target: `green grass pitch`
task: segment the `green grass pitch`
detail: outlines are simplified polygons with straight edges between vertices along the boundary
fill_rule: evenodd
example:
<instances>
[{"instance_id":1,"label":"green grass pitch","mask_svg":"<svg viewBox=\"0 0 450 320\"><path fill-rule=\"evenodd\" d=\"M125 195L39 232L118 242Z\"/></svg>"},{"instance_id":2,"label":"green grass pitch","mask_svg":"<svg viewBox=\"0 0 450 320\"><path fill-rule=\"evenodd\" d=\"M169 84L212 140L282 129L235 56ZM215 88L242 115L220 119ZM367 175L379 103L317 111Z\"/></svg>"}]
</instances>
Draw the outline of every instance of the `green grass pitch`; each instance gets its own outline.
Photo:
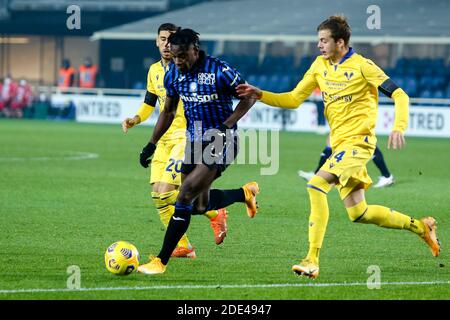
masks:
<instances>
[{"instance_id":1,"label":"green grass pitch","mask_svg":"<svg viewBox=\"0 0 450 320\"><path fill-rule=\"evenodd\" d=\"M255 219L248 219L243 204L235 204L229 208L229 234L221 246L215 246L208 220L203 217L193 216L188 234L199 256L194 260L172 259L165 274L156 276L147 276L135 273L125 277L113 276L104 268L103 255L108 245L118 240L127 240L136 245L144 262L149 254L158 254L165 233L149 196L148 171L139 166L138 154L150 136L150 127L137 127L124 135L119 125L101 125L60 122L0 120L0 215L2 271L0 275L0 299L325 299L449 299L450 285L450 263L447 245L450 241L450 173L448 166L450 139L408 138L406 149L399 151L386 150L386 137L379 137L379 144L397 181L394 186L380 190L370 189L367 194L368 203L385 205L416 217L432 215L438 220L438 234L443 245L441 257L433 258L427 247L417 236L406 231L391 230L351 223L335 189L329 195L330 219L322 252L320 276L315 282L297 277L289 270L307 251L307 227L309 203L304 181L297 178L297 169L314 169L326 137L310 133L280 133L280 167L277 175L261 176L259 165L232 165L213 186L223 188L234 188L254 180L260 183L259 212ZM81 271L81 290L67 291L67 267L77 265ZM381 289L369 289L366 284L371 274L367 272L369 266L378 266L381 271ZM368 167L374 182L379 173L371 162ZM99 155L95 158L81 160L76 157L87 153Z\"/></svg>"}]
</instances>

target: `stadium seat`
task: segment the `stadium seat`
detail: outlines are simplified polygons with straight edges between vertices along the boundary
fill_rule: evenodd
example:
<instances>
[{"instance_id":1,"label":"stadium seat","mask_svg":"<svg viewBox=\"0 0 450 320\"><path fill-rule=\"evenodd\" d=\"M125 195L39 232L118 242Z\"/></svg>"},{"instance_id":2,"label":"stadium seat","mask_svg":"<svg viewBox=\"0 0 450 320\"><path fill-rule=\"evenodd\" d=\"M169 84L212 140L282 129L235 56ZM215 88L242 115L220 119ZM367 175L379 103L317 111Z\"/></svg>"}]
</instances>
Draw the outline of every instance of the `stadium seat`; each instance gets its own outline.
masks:
<instances>
[{"instance_id":1,"label":"stadium seat","mask_svg":"<svg viewBox=\"0 0 450 320\"><path fill-rule=\"evenodd\" d=\"M228 63L232 64L233 63L232 59L233 60L231 55L225 54L222 55L217 57L220 59Z\"/></svg>"},{"instance_id":2,"label":"stadium seat","mask_svg":"<svg viewBox=\"0 0 450 320\"><path fill-rule=\"evenodd\" d=\"M404 75L408 77L416 77L417 75L418 70L412 66L407 67L404 71Z\"/></svg>"},{"instance_id":3,"label":"stadium seat","mask_svg":"<svg viewBox=\"0 0 450 320\"><path fill-rule=\"evenodd\" d=\"M276 61L277 66L276 69L278 73L284 73L290 70L291 70L294 65L294 57L292 56L283 56L277 58Z\"/></svg>"},{"instance_id":4,"label":"stadium seat","mask_svg":"<svg viewBox=\"0 0 450 320\"><path fill-rule=\"evenodd\" d=\"M433 98L450 98L450 66L445 66L445 60L441 58L433 59L425 58L399 58L395 64L395 68L386 68L385 71L390 77L399 87L403 88L410 97ZM221 57L231 63L236 63L236 67L244 76L248 82L266 90L277 92L284 92L292 90L308 69L316 56L303 56L300 60L298 67L294 68L294 56L266 56L258 68L258 57L249 55L247 56L239 56L225 55Z\"/></svg>"},{"instance_id":5,"label":"stadium seat","mask_svg":"<svg viewBox=\"0 0 450 320\"><path fill-rule=\"evenodd\" d=\"M401 76L395 76L390 78L392 79L391 80L398 86L404 88L404 82L405 82L403 77Z\"/></svg>"},{"instance_id":6,"label":"stadium seat","mask_svg":"<svg viewBox=\"0 0 450 320\"><path fill-rule=\"evenodd\" d=\"M258 87L260 87L262 89L266 90L269 84L269 79L267 75L259 75L258 83Z\"/></svg>"},{"instance_id":7,"label":"stadium seat","mask_svg":"<svg viewBox=\"0 0 450 320\"><path fill-rule=\"evenodd\" d=\"M449 99L450 99L450 83L449 85L446 92L446 98Z\"/></svg>"},{"instance_id":8,"label":"stadium seat","mask_svg":"<svg viewBox=\"0 0 450 320\"><path fill-rule=\"evenodd\" d=\"M273 74L268 77L267 90L272 91L277 91L280 77L278 74Z\"/></svg>"},{"instance_id":9,"label":"stadium seat","mask_svg":"<svg viewBox=\"0 0 450 320\"><path fill-rule=\"evenodd\" d=\"M444 96L444 91L440 90L435 91L432 95L432 98L439 99L444 99L445 95Z\"/></svg>"},{"instance_id":10,"label":"stadium seat","mask_svg":"<svg viewBox=\"0 0 450 320\"><path fill-rule=\"evenodd\" d=\"M408 95L414 97L417 95L418 88L418 84L416 79L412 77L407 77L406 79L405 77L403 88Z\"/></svg>"},{"instance_id":11,"label":"stadium seat","mask_svg":"<svg viewBox=\"0 0 450 320\"><path fill-rule=\"evenodd\" d=\"M450 79L450 62L449 64L445 70L445 73L449 81Z\"/></svg>"},{"instance_id":12,"label":"stadium seat","mask_svg":"<svg viewBox=\"0 0 450 320\"><path fill-rule=\"evenodd\" d=\"M280 80L279 85L278 91L281 92L289 91L293 89L292 87L291 89L291 76L289 75L283 75Z\"/></svg>"},{"instance_id":13,"label":"stadium seat","mask_svg":"<svg viewBox=\"0 0 450 320\"><path fill-rule=\"evenodd\" d=\"M408 60L405 58L399 58L396 62L395 69L400 70L404 70L402 69L406 68L407 64L408 64Z\"/></svg>"},{"instance_id":14,"label":"stadium seat","mask_svg":"<svg viewBox=\"0 0 450 320\"><path fill-rule=\"evenodd\" d=\"M278 72L280 67L279 64L279 59L278 61L277 57L271 56L266 56L263 61L259 69L261 73L272 74Z\"/></svg>"},{"instance_id":15,"label":"stadium seat","mask_svg":"<svg viewBox=\"0 0 450 320\"><path fill-rule=\"evenodd\" d=\"M425 75L420 78L419 85L421 89L431 89L432 87L432 77L427 75Z\"/></svg>"},{"instance_id":16,"label":"stadium seat","mask_svg":"<svg viewBox=\"0 0 450 320\"><path fill-rule=\"evenodd\" d=\"M436 58L438 59L431 60L431 65L433 69L441 69L445 67L445 63L443 58Z\"/></svg>"},{"instance_id":17,"label":"stadium seat","mask_svg":"<svg viewBox=\"0 0 450 320\"><path fill-rule=\"evenodd\" d=\"M445 78L442 76L435 76L431 78L430 85L432 89L442 89L444 87L445 83Z\"/></svg>"},{"instance_id":18,"label":"stadium seat","mask_svg":"<svg viewBox=\"0 0 450 320\"><path fill-rule=\"evenodd\" d=\"M391 78L395 77L401 74L396 70L398 69L394 68L385 68L384 70L387 75Z\"/></svg>"},{"instance_id":19,"label":"stadium seat","mask_svg":"<svg viewBox=\"0 0 450 320\"><path fill-rule=\"evenodd\" d=\"M256 72L258 67L258 56L254 56L250 55L249 56L245 56L245 63L247 67L247 72L252 73Z\"/></svg>"},{"instance_id":20,"label":"stadium seat","mask_svg":"<svg viewBox=\"0 0 450 320\"><path fill-rule=\"evenodd\" d=\"M427 89L426 89L422 91L419 96L421 98L431 98L432 96L431 91Z\"/></svg>"},{"instance_id":21,"label":"stadium seat","mask_svg":"<svg viewBox=\"0 0 450 320\"><path fill-rule=\"evenodd\" d=\"M258 86L257 82L258 82L257 76L254 74L249 74L246 78L246 80L249 84Z\"/></svg>"}]
</instances>

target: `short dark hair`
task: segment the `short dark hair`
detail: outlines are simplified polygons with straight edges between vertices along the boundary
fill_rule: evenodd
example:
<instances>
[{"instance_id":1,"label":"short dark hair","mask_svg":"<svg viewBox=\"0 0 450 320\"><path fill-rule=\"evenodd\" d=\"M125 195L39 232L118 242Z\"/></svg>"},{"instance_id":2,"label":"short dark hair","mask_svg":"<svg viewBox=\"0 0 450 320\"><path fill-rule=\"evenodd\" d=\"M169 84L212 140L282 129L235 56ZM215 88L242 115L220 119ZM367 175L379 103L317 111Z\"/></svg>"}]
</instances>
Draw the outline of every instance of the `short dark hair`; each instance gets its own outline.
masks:
<instances>
[{"instance_id":1,"label":"short dark hair","mask_svg":"<svg viewBox=\"0 0 450 320\"><path fill-rule=\"evenodd\" d=\"M192 44L196 47L200 47L199 33L191 29L185 28L187 29L179 29L175 32L170 35L168 39L168 43L175 45L179 45L187 47Z\"/></svg>"},{"instance_id":2,"label":"short dark hair","mask_svg":"<svg viewBox=\"0 0 450 320\"><path fill-rule=\"evenodd\" d=\"M175 24L169 23L164 23L160 25L158 29L158 34L162 31L168 31L173 32L177 30L178 28Z\"/></svg>"},{"instance_id":3,"label":"short dark hair","mask_svg":"<svg viewBox=\"0 0 450 320\"><path fill-rule=\"evenodd\" d=\"M340 39L344 40L345 45L348 45L351 34L351 30L349 25L345 16L341 15L333 15L324 21L317 27L317 31L326 30L330 30L332 38L336 41Z\"/></svg>"}]
</instances>

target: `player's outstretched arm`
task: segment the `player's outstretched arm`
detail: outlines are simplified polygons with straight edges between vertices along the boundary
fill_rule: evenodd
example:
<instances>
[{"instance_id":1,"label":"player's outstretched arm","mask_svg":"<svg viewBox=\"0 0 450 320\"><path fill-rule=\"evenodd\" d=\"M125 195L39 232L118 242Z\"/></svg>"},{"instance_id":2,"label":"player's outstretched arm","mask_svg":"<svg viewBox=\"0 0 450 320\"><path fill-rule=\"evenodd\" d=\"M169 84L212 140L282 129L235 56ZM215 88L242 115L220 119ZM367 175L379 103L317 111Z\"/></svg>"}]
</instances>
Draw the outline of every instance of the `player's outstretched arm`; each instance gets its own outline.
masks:
<instances>
[{"instance_id":1,"label":"player's outstretched arm","mask_svg":"<svg viewBox=\"0 0 450 320\"><path fill-rule=\"evenodd\" d=\"M312 66L302 79L293 90L289 92L277 93L262 90L247 83L238 85L236 89L238 96L242 98L246 97L260 100L264 103L268 105L285 109L294 109L299 107L303 101L307 99L318 85L315 79L314 74L311 70L314 68Z\"/></svg>"}]
</instances>

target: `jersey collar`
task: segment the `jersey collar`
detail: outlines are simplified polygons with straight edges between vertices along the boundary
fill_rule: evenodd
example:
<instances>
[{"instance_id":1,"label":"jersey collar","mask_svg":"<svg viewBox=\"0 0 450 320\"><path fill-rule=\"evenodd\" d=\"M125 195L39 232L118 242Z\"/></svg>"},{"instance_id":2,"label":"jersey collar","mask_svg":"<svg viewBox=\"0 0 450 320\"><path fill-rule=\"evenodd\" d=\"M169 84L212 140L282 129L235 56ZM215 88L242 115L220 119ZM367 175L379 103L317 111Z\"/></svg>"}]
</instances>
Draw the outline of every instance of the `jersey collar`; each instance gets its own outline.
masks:
<instances>
[{"instance_id":1,"label":"jersey collar","mask_svg":"<svg viewBox=\"0 0 450 320\"><path fill-rule=\"evenodd\" d=\"M352 56L355 52L355 50L351 47L349 47L349 50L340 61L338 64L333 64L330 59L330 63L333 67L334 65L335 71L337 67L337 66L342 64L343 63Z\"/></svg>"},{"instance_id":2,"label":"jersey collar","mask_svg":"<svg viewBox=\"0 0 450 320\"><path fill-rule=\"evenodd\" d=\"M171 61L166 65L168 66L165 66L162 59L161 58L160 63L164 71L167 72L169 69L172 63L172 61Z\"/></svg>"},{"instance_id":3,"label":"jersey collar","mask_svg":"<svg viewBox=\"0 0 450 320\"><path fill-rule=\"evenodd\" d=\"M340 64L341 64L347 60L349 58L355 53L354 49L351 47L350 47L348 52L346 54L341 60L339 63Z\"/></svg>"}]
</instances>

